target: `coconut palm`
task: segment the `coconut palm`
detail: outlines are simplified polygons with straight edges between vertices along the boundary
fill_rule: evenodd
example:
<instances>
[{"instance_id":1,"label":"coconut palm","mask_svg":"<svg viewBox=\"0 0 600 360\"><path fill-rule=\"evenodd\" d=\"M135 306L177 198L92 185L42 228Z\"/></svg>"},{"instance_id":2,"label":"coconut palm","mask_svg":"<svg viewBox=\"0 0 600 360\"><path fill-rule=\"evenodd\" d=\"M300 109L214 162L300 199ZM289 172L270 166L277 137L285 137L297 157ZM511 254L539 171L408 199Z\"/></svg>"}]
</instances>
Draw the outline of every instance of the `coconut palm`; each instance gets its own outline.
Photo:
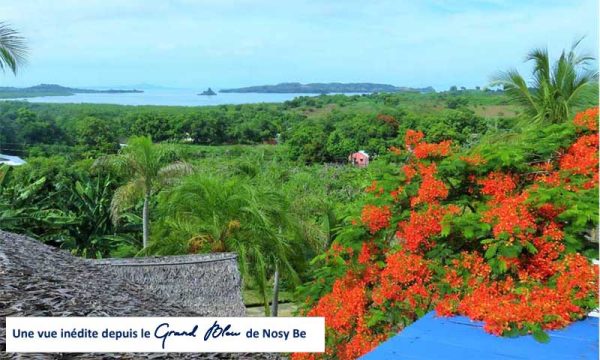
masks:
<instances>
[{"instance_id":1,"label":"coconut palm","mask_svg":"<svg viewBox=\"0 0 600 360\"><path fill-rule=\"evenodd\" d=\"M583 99L585 91L593 86L597 82L598 72L587 67L595 59L587 55L579 55L575 52L582 39L574 43L569 51L563 50L557 61L551 66L547 49L534 49L527 56L526 61L533 61L534 65L531 81L529 83L514 69L498 74L493 80L492 85L503 85L505 91L512 99L516 103L523 106L528 114L536 121L551 123L557 123L565 121L571 117L571 109L579 104Z\"/></svg>"},{"instance_id":2,"label":"coconut palm","mask_svg":"<svg viewBox=\"0 0 600 360\"><path fill-rule=\"evenodd\" d=\"M0 22L0 67L4 72L8 67L15 75L18 69L25 63L27 52L27 47L24 38L19 35L19 33L4 22Z\"/></svg>"},{"instance_id":3,"label":"coconut palm","mask_svg":"<svg viewBox=\"0 0 600 360\"><path fill-rule=\"evenodd\" d=\"M119 154L103 157L97 160L96 166L102 166L107 165L114 168L130 180L116 190L111 201L111 212L112 220L117 223L123 211L142 197L144 201L142 215L143 241L143 248L147 248L150 229L149 211L151 195L162 186L171 184L181 176L191 173L192 169L189 164L182 162L167 163L167 152L162 148L154 144L149 137L133 137Z\"/></svg>"}]
</instances>

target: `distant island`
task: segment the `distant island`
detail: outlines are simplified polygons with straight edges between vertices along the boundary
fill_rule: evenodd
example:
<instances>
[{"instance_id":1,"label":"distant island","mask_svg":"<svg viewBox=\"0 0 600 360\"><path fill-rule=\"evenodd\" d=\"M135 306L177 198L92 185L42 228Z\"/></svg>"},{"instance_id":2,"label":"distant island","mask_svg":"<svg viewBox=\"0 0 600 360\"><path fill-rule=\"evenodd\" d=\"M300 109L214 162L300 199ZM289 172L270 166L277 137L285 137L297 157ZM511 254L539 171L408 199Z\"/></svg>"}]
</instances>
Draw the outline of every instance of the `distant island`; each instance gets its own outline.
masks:
<instances>
[{"instance_id":1,"label":"distant island","mask_svg":"<svg viewBox=\"0 0 600 360\"><path fill-rule=\"evenodd\" d=\"M130 90L115 90L117 89L102 90L82 89L66 87L54 84L41 84L35 86L23 88L11 87L0 87L0 98L4 99L11 98L23 98L47 96L68 96L80 93L142 93L143 91L134 89Z\"/></svg>"},{"instance_id":2,"label":"distant island","mask_svg":"<svg viewBox=\"0 0 600 360\"><path fill-rule=\"evenodd\" d=\"M218 94L216 93L209 87L208 89L197 95L208 96L213 96Z\"/></svg>"},{"instance_id":3,"label":"distant island","mask_svg":"<svg viewBox=\"0 0 600 360\"><path fill-rule=\"evenodd\" d=\"M295 82L289 83L282 83L275 85L270 85L254 86L230 89L224 89L219 91L223 93L305 93L316 94L339 93L364 93L387 92L416 92L423 93L436 92L432 87L421 88L399 87L387 84L365 83L315 83L303 84Z\"/></svg>"}]
</instances>

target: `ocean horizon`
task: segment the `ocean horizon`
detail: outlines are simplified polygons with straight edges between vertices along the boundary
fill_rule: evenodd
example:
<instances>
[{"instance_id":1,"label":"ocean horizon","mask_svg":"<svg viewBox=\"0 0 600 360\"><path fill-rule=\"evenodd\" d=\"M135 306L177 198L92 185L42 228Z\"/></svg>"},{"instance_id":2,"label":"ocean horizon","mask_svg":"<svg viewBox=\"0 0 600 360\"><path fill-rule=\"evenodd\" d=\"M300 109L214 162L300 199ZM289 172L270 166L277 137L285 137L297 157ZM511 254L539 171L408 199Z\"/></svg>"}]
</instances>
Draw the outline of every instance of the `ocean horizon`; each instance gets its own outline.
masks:
<instances>
[{"instance_id":1,"label":"ocean horizon","mask_svg":"<svg viewBox=\"0 0 600 360\"><path fill-rule=\"evenodd\" d=\"M48 96L21 98L0 99L4 101L26 101L34 103L75 103L110 104L139 106L144 105L171 106L205 106L246 104L257 103L281 103L295 98L301 96L317 96L320 94L292 93L219 93L213 96L203 96L198 94L205 90L185 89L148 89L141 93L79 93L68 96Z\"/></svg>"}]
</instances>

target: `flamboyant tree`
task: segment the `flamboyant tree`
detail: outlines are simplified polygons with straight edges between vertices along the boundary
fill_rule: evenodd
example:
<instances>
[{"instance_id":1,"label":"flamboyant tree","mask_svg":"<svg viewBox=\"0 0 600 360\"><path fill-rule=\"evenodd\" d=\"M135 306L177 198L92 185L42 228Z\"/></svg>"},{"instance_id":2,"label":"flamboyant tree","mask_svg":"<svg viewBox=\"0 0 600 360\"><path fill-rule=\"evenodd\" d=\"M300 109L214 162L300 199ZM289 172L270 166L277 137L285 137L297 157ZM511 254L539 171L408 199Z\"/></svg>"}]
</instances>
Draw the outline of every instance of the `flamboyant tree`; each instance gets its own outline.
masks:
<instances>
[{"instance_id":1,"label":"flamboyant tree","mask_svg":"<svg viewBox=\"0 0 600 360\"><path fill-rule=\"evenodd\" d=\"M350 359L359 357L433 308L441 316L461 314L483 322L485 331L498 335L532 334L540 341L548 340L544 330L561 328L582 317L598 304L598 269L586 256L597 256L597 247L588 243L584 236L587 228L598 226L598 109L594 108L576 115L572 123L552 125L526 134L516 143L483 145L464 153L453 153L451 142L426 143L422 132L408 131L403 149L391 148L401 164L397 174L384 174L366 189L371 195L358 218L341 231L330 250L314 261L325 265L314 271L314 281L302 290L307 299L302 314L326 317L327 345L326 354L294 354L295 359L337 358Z\"/></svg>"}]
</instances>

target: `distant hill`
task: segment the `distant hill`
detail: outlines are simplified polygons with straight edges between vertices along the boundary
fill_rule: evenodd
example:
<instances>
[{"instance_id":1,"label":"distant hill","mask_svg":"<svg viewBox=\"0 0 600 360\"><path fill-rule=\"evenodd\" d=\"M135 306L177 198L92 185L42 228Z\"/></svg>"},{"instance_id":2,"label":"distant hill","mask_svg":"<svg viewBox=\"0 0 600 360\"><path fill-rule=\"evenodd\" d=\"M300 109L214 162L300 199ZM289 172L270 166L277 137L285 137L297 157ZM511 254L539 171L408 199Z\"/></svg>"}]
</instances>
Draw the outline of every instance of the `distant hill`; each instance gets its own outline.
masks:
<instances>
[{"instance_id":1,"label":"distant hill","mask_svg":"<svg viewBox=\"0 0 600 360\"><path fill-rule=\"evenodd\" d=\"M30 97L53 96L68 96L80 93L142 93L143 91L134 89L130 90L121 90L114 89L102 90L82 89L66 87L54 84L42 84L24 88L10 87L0 87L0 98L23 98Z\"/></svg>"},{"instance_id":2,"label":"distant hill","mask_svg":"<svg viewBox=\"0 0 600 360\"><path fill-rule=\"evenodd\" d=\"M223 93L309 93L313 94L326 93L363 93L386 92L413 92L426 93L436 91L431 87L421 88L399 87L387 84L365 83L314 83L304 84L293 82L291 83L282 83L275 85L267 85L219 90Z\"/></svg>"}]
</instances>

